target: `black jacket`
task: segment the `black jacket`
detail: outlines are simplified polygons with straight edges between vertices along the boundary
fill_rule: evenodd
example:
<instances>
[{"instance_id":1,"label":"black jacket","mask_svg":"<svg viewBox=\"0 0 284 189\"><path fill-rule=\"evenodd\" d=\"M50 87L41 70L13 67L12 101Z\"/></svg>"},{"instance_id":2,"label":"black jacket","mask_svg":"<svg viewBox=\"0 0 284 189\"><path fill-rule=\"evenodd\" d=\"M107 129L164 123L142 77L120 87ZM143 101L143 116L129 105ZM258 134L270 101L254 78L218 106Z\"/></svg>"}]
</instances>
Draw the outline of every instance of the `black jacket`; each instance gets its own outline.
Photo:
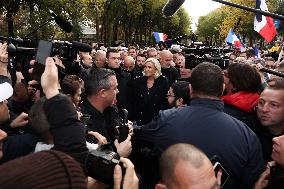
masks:
<instances>
[{"instance_id":1,"label":"black jacket","mask_svg":"<svg viewBox=\"0 0 284 189\"><path fill-rule=\"evenodd\" d=\"M48 121L50 125L50 131L53 138L54 144L54 149L57 150L62 151L68 154L78 161L85 169L84 165L87 157L88 151L86 144L86 130L82 122L78 118L77 112L72 102L68 98L66 95L59 94L46 100L43 107Z\"/></svg>"},{"instance_id":2,"label":"black jacket","mask_svg":"<svg viewBox=\"0 0 284 189\"><path fill-rule=\"evenodd\" d=\"M27 133L28 134L18 135L9 136L4 140L3 145L3 156L0 161L0 164L4 163L9 161L34 152L36 144L39 140L38 138L31 134Z\"/></svg>"},{"instance_id":3,"label":"black jacket","mask_svg":"<svg viewBox=\"0 0 284 189\"><path fill-rule=\"evenodd\" d=\"M130 114L130 119L136 121L137 121L138 125L142 125L148 123L156 116L157 116L159 111L162 110L167 109L167 98L166 100L167 93L169 88L168 81L165 76L161 76L156 79L152 88L148 90L147 83L147 78L148 77L145 76L135 79L132 85L132 90L131 101L132 106Z\"/></svg>"},{"instance_id":4,"label":"black jacket","mask_svg":"<svg viewBox=\"0 0 284 189\"><path fill-rule=\"evenodd\" d=\"M224 187L226 189L250 189L263 171L265 167L262 155L261 145L256 135L242 122L224 113L223 110L224 106L222 101L218 100L200 99L192 99L190 106L184 107L185 108L172 109L160 112L159 117L149 124L134 130L133 145L147 146L152 147L158 156L168 147L177 143L189 143L194 145L204 151L209 158L216 154L221 160L223 165L230 175L230 179Z\"/></svg>"},{"instance_id":5,"label":"black jacket","mask_svg":"<svg viewBox=\"0 0 284 189\"><path fill-rule=\"evenodd\" d=\"M254 123L254 112L246 112L232 105L228 104L225 103L224 106L224 112L239 120L243 122L248 126L251 128Z\"/></svg>"},{"instance_id":6,"label":"black jacket","mask_svg":"<svg viewBox=\"0 0 284 189\"><path fill-rule=\"evenodd\" d=\"M256 134L258 137L261 143L262 147L263 155L265 162L268 162L272 160L271 156L272 152L273 143L272 139L279 136L284 135L284 131L280 134L279 135L275 135L271 134L267 127L261 125L257 118L257 115L255 115L253 122L253 123L250 127Z\"/></svg>"},{"instance_id":7,"label":"black jacket","mask_svg":"<svg viewBox=\"0 0 284 189\"><path fill-rule=\"evenodd\" d=\"M87 99L81 103L81 113L90 115L90 119L87 123L88 128L93 131L100 133L102 135L107 138L108 142L114 142L115 138L115 127L120 125L121 124L119 114L117 108L114 106L108 107L104 112L104 113L99 112L96 108L92 106L90 102Z\"/></svg>"},{"instance_id":8,"label":"black jacket","mask_svg":"<svg viewBox=\"0 0 284 189\"><path fill-rule=\"evenodd\" d=\"M106 68L114 71L115 72L118 83L118 88L119 92L117 95L117 104L118 109L123 109L121 108L130 109L128 108L130 105L128 100L130 92L130 88L129 83L131 79L131 75L121 67L120 67L117 69L111 68L107 66Z\"/></svg>"},{"instance_id":9,"label":"black jacket","mask_svg":"<svg viewBox=\"0 0 284 189\"><path fill-rule=\"evenodd\" d=\"M177 69L175 67L171 66L170 68L165 68L167 69L162 68L161 71L162 71L162 75L166 77L168 80L169 86L171 86L179 77L179 73Z\"/></svg>"},{"instance_id":10,"label":"black jacket","mask_svg":"<svg viewBox=\"0 0 284 189\"><path fill-rule=\"evenodd\" d=\"M136 65L135 66L135 67L133 71L131 72L130 72L132 80L133 79L135 79L143 76L143 68L141 68Z\"/></svg>"}]
</instances>

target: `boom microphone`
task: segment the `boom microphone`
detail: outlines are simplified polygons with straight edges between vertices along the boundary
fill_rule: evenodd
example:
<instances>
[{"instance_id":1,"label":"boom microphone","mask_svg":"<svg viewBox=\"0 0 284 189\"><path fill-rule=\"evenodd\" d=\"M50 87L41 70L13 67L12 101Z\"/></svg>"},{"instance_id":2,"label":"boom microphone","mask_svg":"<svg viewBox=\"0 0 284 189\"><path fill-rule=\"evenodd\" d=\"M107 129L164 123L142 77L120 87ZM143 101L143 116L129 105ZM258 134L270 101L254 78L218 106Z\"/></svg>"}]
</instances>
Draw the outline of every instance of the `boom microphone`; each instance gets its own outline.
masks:
<instances>
[{"instance_id":1,"label":"boom microphone","mask_svg":"<svg viewBox=\"0 0 284 189\"><path fill-rule=\"evenodd\" d=\"M271 70L266 68L262 68L261 70L260 68L260 71L268 73L276 76L284 78L284 73L277 71Z\"/></svg>"},{"instance_id":2,"label":"boom microphone","mask_svg":"<svg viewBox=\"0 0 284 189\"><path fill-rule=\"evenodd\" d=\"M53 11L49 9L49 11L54 19L54 20L61 29L66 32L69 33L73 30L73 25L62 17L58 15L56 15Z\"/></svg>"},{"instance_id":3,"label":"boom microphone","mask_svg":"<svg viewBox=\"0 0 284 189\"><path fill-rule=\"evenodd\" d=\"M168 0L167 4L164 6L163 10L163 14L166 16L172 16L181 6L185 1L186 0Z\"/></svg>"},{"instance_id":4,"label":"boom microphone","mask_svg":"<svg viewBox=\"0 0 284 189\"><path fill-rule=\"evenodd\" d=\"M90 45L78 42L79 41L72 41L72 46L73 48L78 50L82 52L91 52L92 51L92 47Z\"/></svg>"},{"instance_id":5,"label":"boom microphone","mask_svg":"<svg viewBox=\"0 0 284 189\"><path fill-rule=\"evenodd\" d=\"M7 49L8 53L8 54L12 55L21 54L25 54L33 52L36 52L36 49L34 48L18 47L16 46L11 43L12 44L9 44Z\"/></svg>"}]
</instances>

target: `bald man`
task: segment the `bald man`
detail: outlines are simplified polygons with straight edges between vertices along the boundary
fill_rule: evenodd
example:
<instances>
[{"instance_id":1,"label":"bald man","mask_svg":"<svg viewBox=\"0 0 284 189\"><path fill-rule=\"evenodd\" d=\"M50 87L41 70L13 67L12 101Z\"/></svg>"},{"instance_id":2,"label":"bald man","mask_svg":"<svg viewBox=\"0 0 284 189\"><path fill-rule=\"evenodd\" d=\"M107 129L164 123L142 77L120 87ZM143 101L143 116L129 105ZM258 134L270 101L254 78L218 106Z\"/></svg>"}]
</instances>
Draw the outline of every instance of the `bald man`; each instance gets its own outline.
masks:
<instances>
[{"instance_id":1,"label":"bald man","mask_svg":"<svg viewBox=\"0 0 284 189\"><path fill-rule=\"evenodd\" d=\"M168 189L172 188L183 189L183 188L190 189L196 188L209 189L216 189L220 188L220 178L217 183L217 180L213 168L212 164L205 154L200 150L194 146L190 144L183 144L182 143L173 145L163 152L160 159L160 174L161 178L160 183L156 184L155 189ZM219 173L218 178L222 175Z\"/></svg>"},{"instance_id":2,"label":"bald man","mask_svg":"<svg viewBox=\"0 0 284 189\"><path fill-rule=\"evenodd\" d=\"M102 50L98 50L95 56L95 66L98 68L104 68L106 64L106 52Z\"/></svg>"},{"instance_id":3,"label":"bald man","mask_svg":"<svg viewBox=\"0 0 284 189\"><path fill-rule=\"evenodd\" d=\"M171 66L171 65L173 61L173 54L168 50L164 50L160 52L160 60L162 75L163 75L168 79L170 87L178 78L179 76L178 70L175 67Z\"/></svg>"},{"instance_id":4,"label":"bald man","mask_svg":"<svg viewBox=\"0 0 284 189\"><path fill-rule=\"evenodd\" d=\"M133 57L131 56L127 56L124 58L124 62L123 66L126 71L130 73L132 73L133 69L134 71L135 65L135 61Z\"/></svg>"}]
</instances>

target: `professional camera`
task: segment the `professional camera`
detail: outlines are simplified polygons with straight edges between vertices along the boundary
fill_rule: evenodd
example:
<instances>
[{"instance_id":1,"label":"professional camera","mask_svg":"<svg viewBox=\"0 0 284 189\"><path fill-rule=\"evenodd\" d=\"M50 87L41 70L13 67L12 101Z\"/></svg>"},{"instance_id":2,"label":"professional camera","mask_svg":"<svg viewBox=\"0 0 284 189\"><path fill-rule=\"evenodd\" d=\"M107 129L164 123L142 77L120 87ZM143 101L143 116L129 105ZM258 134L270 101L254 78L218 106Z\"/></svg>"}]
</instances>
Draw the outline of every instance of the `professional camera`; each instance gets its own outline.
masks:
<instances>
[{"instance_id":1,"label":"professional camera","mask_svg":"<svg viewBox=\"0 0 284 189\"><path fill-rule=\"evenodd\" d=\"M123 176L125 173L125 169L122 164L120 164L120 156L115 152L111 150L110 149L109 144L105 145L103 145L98 148L100 149L89 151L89 155L86 164L88 172L88 176L89 176L110 186L114 185L113 184L113 175L115 166L119 163L121 167L123 172Z\"/></svg>"},{"instance_id":2,"label":"professional camera","mask_svg":"<svg viewBox=\"0 0 284 189\"><path fill-rule=\"evenodd\" d=\"M128 120L128 111L125 109L121 109L120 111L120 115L122 118L120 125L116 128L116 135L118 139L119 144L120 143L127 139L129 133Z\"/></svg>"},{"instance_id":3,"label":"professional camera","mask_svg":"<svg viewBox=\"0 0 284 189\"><path fill-rule=\"evenodd\" d=\"M92 130L87 126L93 123L92 122L91 115L87 114L83 114L81 118L80 119L84 126L85 126L86 130L86 141L90 143L97 144L98 142L97 138L94 136L90 134L87 133Z\"/></svg>"},{"instance_id":4,"label":"professional camera","mask_svg":"<svg viewBox=\"0 0 284 189\"><path fill-rule=\"evenodd\" d=\"M192 69L199 64L203 62L210 62L214 64L219 66L222 69L227 69L227 68L229 64L229 57L225 56L224 53L224 49L207 47L203 47L205 48L187 48L183 49L183 52L185 52L185 67L188 69Z\"/></svg>"},{"instance_id":5,"label":"professional camera","mask_svg":"<svg viewBox=\"0 0 284 189\"><path fill-rule=\"evenodd\" d=\"M115 164L116 165L120 163L120 155L113 151L113 147L111 143L106 143L108 144L101 145L95 150L90 150L89 153L87 160L86 167L88 172L88 176L92 176L91 177L104 183L111 186L113 185L113 176ZM90 143L96 143L99 141L92 135L88 134L89 129L88 126L92 122L91 115L87 114L83 114L81 118L82 123L83 123L86 128L86 141ZM119 141L123 140L124 136L122 136L125 132L121 132L121 136L119 136ZM123 165L121 165L123 172L124 173Z\"/></svg>"},{"instance_id":6,"label":"professional camera","mask_svg":"<svg viewBox=\"0 0 284 189\"><path fill-rule=\"evenodd\" d=\"M61 59L63 64L65 68L58 66L59 78L61 79L67 74L65 73L72 74L76 74L78 65L73 64L75 59L77 58L77 55L79 51L85 52L89 52L93 49L89 45L74 41L73 42L63 41L46 41L40 40L39 42L37 51L36 56L36 63L34 66L33 74L32 76L34 80L40 81L40 78L44 70L45 61L47 57L52 57L56 56L60 59Z\"/></svg>"},{"instance_id":7,"label":"professional camera","mask_svg":"<svg viewBox=\"0 0 284 189\"><path fill-rule=\"evenodd\" d=\"M123 109L121 111L122 115L123 113L124 118L120 120L117 120L115 121L116 123L115 127L112 128L113 134L118 140L119 143L125 141L128 136L129 132L129 128L127 122L128 122L127 117L127 110ZM82 114L84 115L80 118L86 129L86 141L90 143L98 143L98 140L92 135L88 134L88 131L91 131L89 125L93 125L92 116L88 114Z\"/></svg>"}]
</instances>

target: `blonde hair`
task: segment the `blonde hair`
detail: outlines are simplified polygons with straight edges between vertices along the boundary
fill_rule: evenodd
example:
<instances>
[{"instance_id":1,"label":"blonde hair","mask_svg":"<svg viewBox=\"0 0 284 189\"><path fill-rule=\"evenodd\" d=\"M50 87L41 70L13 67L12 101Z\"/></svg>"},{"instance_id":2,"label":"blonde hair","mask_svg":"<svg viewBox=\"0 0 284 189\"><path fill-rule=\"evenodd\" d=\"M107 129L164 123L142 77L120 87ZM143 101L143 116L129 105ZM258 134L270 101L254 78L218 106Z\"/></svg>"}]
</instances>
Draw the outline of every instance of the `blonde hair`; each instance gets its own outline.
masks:
<instances>
[{"instance_id":1,"label":"blonde hair","mask_svg":"<svg viewBox=\"0 0 284 189\"><path fill-rule=\"evenodd\" d=\"M160 62L155 58L149 58L145 61L145 65L147 62L151 62L154 66L156 70L155 77L154 75L155 79L162 75Z\"/></svg>"}]
</instances>

